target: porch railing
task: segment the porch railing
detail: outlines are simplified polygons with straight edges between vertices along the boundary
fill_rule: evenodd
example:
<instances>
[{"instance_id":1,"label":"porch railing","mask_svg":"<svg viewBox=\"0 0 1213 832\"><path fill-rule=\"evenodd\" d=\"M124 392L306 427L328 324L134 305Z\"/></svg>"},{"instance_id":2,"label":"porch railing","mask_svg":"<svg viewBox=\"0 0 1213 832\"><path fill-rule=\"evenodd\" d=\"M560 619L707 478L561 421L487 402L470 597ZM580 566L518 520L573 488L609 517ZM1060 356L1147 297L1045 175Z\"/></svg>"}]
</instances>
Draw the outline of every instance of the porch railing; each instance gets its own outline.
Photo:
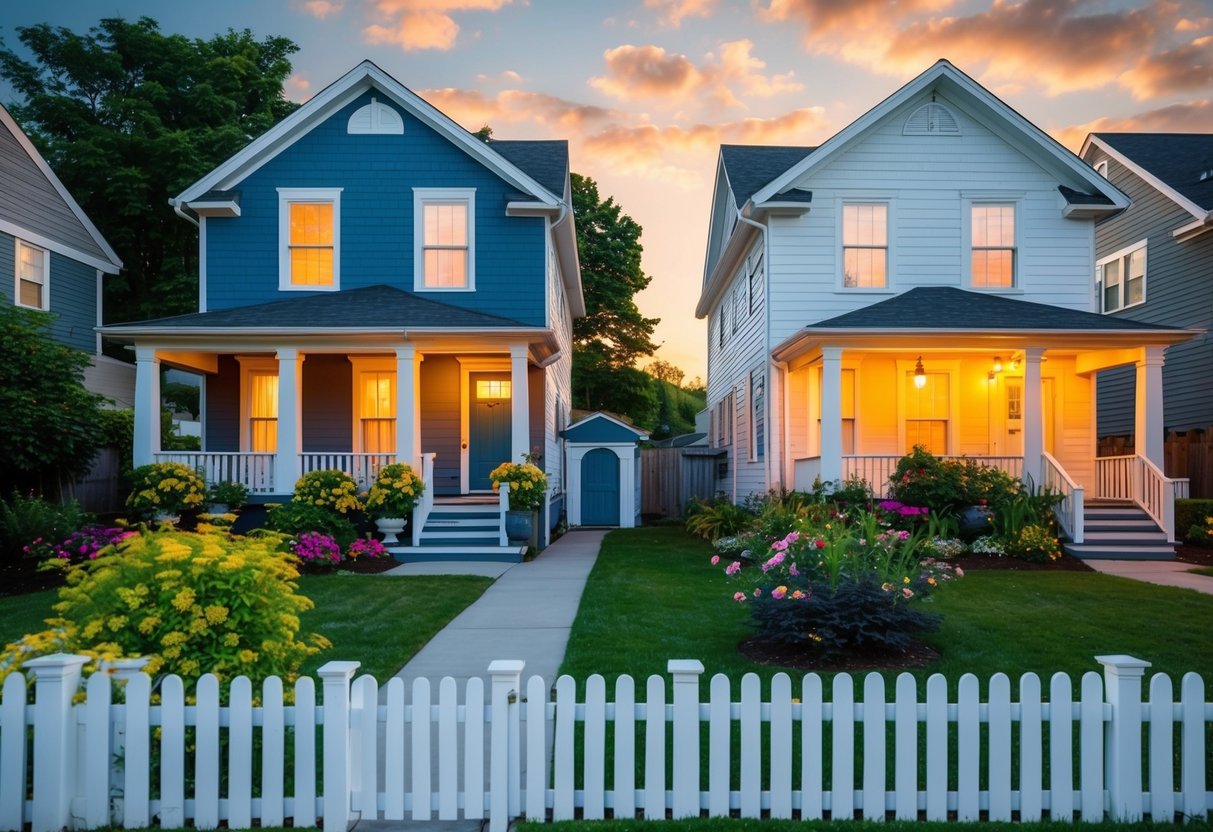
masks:
<instances>
[{"instance_id":1,"label":"porch railing","mask_svg":"<svg viewBox=\"0 0 1213 832\"><path fill-rule=\"evenodd\" d=\"M419 459L417 470L424 484L424 489L418 504L414 507L412 521L412 543L414 547L421 546L421 534L434 503L433 484L433 472L436 453L422 453Z\"/></svg>"},{"instance_id":2,"label":"porch railing","mask_svg":"<svg viewBox=\"0 0 1213 832\"><path fill-rule=\"evenodd\" d=\"M254 494L275 493L274 466L276 455L270 453L214 452L174 451L157 453L153 455L156 462L179 462L201 472L208 484L224 482L238 482L243 484Z\"/></svg>"},{"instance_id":3,"label":"porch railing","mask_svg":"<svg viewBox=\"0 0 1213 832\"><path fill-rule=\"evenodd\" d=\"M1181 493L1186 493L1186 480L1169 479L1152 461L1141 455L1126 455L1122 456L1096 458L1096 484L1098 497L1109 499L1131 500L1147 513L1167 536L1168 542L1175 542L1174 499Z\"/></svg>"},{"instance_id":4,"label":"porch railing","mask_svg":"<svg viewBox=\"0 0 1213 832\"><path fill-rule=\"evenodd\" d=\"M1076 544L1082 544L1084 537L1084 489L1075 482L1051 454L1045 451L1042 455L1042 486L1063 496L1055 508L1055 514L1062 531Z\"/></svg>"},{"instance_id":5,"label":"porch railing","mask_svg":"<svg viewBox=\"0 0 1213 832\"><path fill-rule=\"evenodd\" d=\"M381 467L396 461L396 455L392 453L311 452L300 454L300 475L319 470L336 469L349 474L355 481L360 489L369 488L373 483Z\"/></svg>"},{"instance_id":6,"label":"porch railing","mask_svg":"<svg viewBox=\"0 0 1213 832\"><path fill-rule=\"evenodd\" d=\"M889 485L898 462L904 457L900 455L843 455L842 460L842 480L862 479L880 496L887 496L889 492ZM986 467L998 468L1018 480L1023 477L1023 458L1019 456L976 456L940 455L941 459L954 459L970 461Z\"/></svg>"}]
</instances>

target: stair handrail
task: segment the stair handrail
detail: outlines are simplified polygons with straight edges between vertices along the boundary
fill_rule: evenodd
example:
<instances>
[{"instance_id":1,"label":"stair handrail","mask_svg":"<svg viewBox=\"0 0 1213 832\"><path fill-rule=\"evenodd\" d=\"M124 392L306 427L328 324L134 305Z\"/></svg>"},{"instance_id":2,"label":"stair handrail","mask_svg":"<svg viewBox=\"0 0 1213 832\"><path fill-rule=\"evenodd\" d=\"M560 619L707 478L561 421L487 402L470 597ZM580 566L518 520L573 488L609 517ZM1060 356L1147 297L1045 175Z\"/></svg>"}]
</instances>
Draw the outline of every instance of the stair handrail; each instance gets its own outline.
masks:
<instances>
[{"instance_id":1,"label":"stair handrail","mask_svg":"<svg viewBox=\"0 0 1213 832\"><path fill-rule=\"evenodd\" d=\"M1047 451L1042 453L1042 485L1061 494L1063 499L1053 508L1061 529L1074 544L1082 544L1084 539L1084 507L1085 499L1084 488L1073 480L1057 460Z\"/></svg>"},{"instance_id":2,"label":"stair handrail","mask_svg":"<svg viewBox=\"0 0 1213 832\"><path fill-rule=\"evenodd\" d=\"M1175 543L1174 495L1175 479L1166 477L1164 473L1154 462L1143 455L1137 453L1135 457L1133 485L1135 502L1149 515L1166 535L1169 543Z\"/></svg>"},{"instance_id":3,"label":"stair handrail","mask_svg":"<svg viewBox=\"0 0 1213 832\"><path fill-rule=\"evenodd\" d=\"M503 547L507 546L509 541L506 532L506 514L509 509L509 497L510 483L507 481L501 481L498 489L499 503L499 545Z\"/></svg>"},{"instance_id":4,"label":"stair handrail","mask_svg":"<svg viewBox=\"0 0 1213 832\"><path fill-rule=\"evenodd\" d=\"M434 505L433 480L434 461L437 453L430 452L420 454L417 467L424 485L420 499L413 510L412 527L412 544L415 548L421 545L421 534Z\"/></svg>"}]
</instances>

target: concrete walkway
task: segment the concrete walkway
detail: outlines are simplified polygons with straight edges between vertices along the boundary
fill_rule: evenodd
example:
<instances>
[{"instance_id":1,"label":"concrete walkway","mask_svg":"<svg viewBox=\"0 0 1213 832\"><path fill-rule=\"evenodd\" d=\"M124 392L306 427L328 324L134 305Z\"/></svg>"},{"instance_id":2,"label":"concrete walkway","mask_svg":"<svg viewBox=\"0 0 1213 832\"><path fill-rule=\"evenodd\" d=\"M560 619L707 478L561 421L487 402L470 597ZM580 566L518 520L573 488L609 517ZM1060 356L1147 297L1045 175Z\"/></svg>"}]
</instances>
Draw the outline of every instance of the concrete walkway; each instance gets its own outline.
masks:
<instances>
[{"instance_id":1,"label":"concrete walkway","mask_svg":"<svg viewBox=\"0 0 1213 832\"><path fill-rule=\"evenodd\" d=\"M1213 595L1213 576L1196 574L1188 570L1198 568L1194 564L1177 561L1142 561L1089 559L1083 562L1097 571L1102 573L1160 585L1184 588L1207 594Z\"/></svg>"},{"instance_id":2,"label":"concrete walkway","mask_svg":"<svg viewBox=\"0 0 1213 832\"><path fill-rule=\"evenodd\" d=\"M586 581L594 564L605 532L593 530L566 533L531 562L510 565L484 594L439 632L396 676L405 680L407 690L415 678L428 677L435 683L446 675L456 679L461 690L466 679L479 675L488 685L487 667L494 659L525 660L524 679L537 674L552 683L561 663Z\"/></svg>"}]
</instances>

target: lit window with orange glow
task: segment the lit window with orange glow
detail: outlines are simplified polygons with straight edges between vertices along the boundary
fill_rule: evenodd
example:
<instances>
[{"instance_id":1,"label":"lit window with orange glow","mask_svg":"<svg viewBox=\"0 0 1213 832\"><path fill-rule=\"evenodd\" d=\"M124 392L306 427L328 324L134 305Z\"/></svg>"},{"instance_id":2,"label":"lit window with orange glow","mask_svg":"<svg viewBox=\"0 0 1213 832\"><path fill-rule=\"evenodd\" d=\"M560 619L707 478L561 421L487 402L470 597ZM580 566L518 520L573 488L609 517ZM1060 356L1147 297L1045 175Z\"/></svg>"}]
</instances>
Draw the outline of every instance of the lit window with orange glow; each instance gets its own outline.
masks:
<instances>
[{"instance_id":1,"label":"lit window with orange glow","mask_svg":"<svg viewBox=\"0 0 1213 832\"><path fill-rule=\"evenodd\" d=\"M511 382L508 380L476 380L476 398L479 400L502 400L511 398Z\"/></svg>"},{"instance_id":2,"label":"lit window with orange glow","mask_svg":"<svg viewBox=\"0 0 1213 832\"><path fill-rule=\"evenodd\" d=\"M394 453L396 448L396 415L395 373L387 372L362 372L360 412L362 451L366 453Z\"/></svg>"},{"instance_id":3,"label":"lit window with orange glow","mask_svg":"<svg viewBox=\"0 0 1213 832\"><path fill-rule=\"evenodd\" d=\"M1015 284L1015 207L1009 204L984 204L971 206L971 240L972 244L971 277L972 286L976 288L1013 288Z\"/></svg>"},{"instance_id":4,"label":"lit window with orange glow","mask_svg":"<svg viewBox=\"0 0 1213 832\"><path fill-rule=\"evenodd\" d=\"M278 385L278 374L252 371L249 375L249 451L256 453L275 453L277 449Z\"/></svg>"},{"instance_id":5,"label":"lit window with orange glow","mask_svg":"<svg viewBox=\"0 0 1213 832\"><path fill-rule=\"evenodd\" d=\"M280 188L280 232L281 248L279 289L287 290L333 291L340 287L340 189L320 189Z\"/></svg>"}]
</instances>

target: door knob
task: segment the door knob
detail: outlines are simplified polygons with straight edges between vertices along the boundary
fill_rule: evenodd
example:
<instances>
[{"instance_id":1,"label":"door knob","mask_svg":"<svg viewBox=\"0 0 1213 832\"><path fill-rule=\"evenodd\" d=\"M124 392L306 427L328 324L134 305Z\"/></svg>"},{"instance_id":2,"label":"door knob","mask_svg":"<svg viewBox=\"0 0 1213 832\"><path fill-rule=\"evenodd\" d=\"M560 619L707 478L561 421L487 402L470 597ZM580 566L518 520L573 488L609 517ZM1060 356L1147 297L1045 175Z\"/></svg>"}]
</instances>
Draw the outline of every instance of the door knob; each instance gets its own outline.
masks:
<instances>
[{"instance_id":1,"label":"door knob","mask_svg":"<svg viewBox=\"0 0 1213 832\"><path fill-rule=\"evenodd\" d=\"M468 446L467 442L463 442L461 445L461 449L465 450L469 447Z\"/></svg>"}]
</instances>

